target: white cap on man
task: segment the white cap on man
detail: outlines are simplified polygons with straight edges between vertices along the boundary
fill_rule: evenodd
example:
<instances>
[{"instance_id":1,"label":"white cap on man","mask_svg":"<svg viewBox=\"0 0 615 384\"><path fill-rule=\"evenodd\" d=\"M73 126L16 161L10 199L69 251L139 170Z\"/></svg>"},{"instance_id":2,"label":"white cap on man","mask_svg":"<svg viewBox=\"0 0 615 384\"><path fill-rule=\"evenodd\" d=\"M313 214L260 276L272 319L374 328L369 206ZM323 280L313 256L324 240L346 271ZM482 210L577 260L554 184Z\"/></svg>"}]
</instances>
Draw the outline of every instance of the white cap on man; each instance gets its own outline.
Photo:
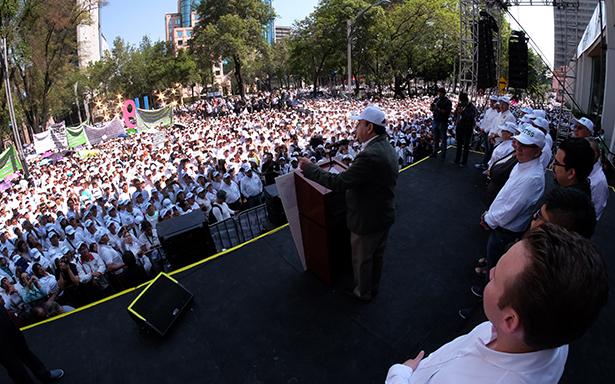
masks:
<instances>
[{"instance_id":1,"label":"white cap on man","mask_svg":"<svg viewBox=\"0 0 615 384\"><path fill-rule=\"evenodd\" d=\"M583 126L589 131L593 134L594 132L594 126L593 122L589 119L585 117L583 117L579 119L578 118L577 123Z\"/></svg>"},{"instance_id":2,"label":"white cap on man","mask_svg":"<svg viewBox=\"0 0 615 384\"><path fill-rule=\"evenodd\" d=\"M542 149L545 144L545 134L537 128L527 124L522 126L519 134L513 137L516 140L520 143L526 145L535 145Z\"/></svg>"},{"instance_id":3,"label":"white cap on man","mask_svg":"<svg viewBox=\"0 0 615 384\"><path fill-rule=\"evenodd\" d=\"M517 124L509 121L508 121L503 124L500 125L499 128L502 131L506 131L514 135L518 133L518 129Z\"/></svg>"},{"instance_id":4,"label":"white cap on man","mask_svg":"<svg viewBox=\"0 0 615 384\"><path fill-rule=\"evenodd\" d=\"M549 123L545 118L541 117L536 117L532 122L532 124L540 129L544 132L547 132L549 129Z\"/></svg>"},{"instance_id":5,"label":"white cap on man","mask_svg":"<svg viewBox=\"0 0 615 384\"><path fill-rule=\"evenodd\" d=\"M370 105L364 109L359 115L353 115L349 118L352 120L364 120L373 124L381 126L386 126L386 117L384 112L377 106L373 105Z\"/></svg>"},{"instance_id":6,"label":"white cap on man","mask_svg":"<svg viewBox=\"0 0 615 384\"><path fill-rule=\"evenodd\" d=\"M499 98L499 102L506 103L506 104L510 104L510 98L507 96L502 96Z\"/></svg>"}]
</instances>

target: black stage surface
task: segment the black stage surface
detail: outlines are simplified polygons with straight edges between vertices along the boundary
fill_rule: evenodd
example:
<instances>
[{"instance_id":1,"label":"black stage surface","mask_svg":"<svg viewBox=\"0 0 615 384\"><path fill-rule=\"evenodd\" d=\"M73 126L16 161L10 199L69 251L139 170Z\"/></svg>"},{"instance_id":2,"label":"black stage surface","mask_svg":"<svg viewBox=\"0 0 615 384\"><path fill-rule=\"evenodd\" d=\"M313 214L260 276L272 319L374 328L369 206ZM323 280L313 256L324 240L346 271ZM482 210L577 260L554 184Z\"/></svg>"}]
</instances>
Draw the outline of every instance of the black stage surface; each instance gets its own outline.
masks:
<instances>
[{"instance_id":1,"label":"black stage surface","mask_svg":"<svg viewBox=\"0 0 615 384\"><path fill-rule=\"evenodd\" d=\"M338 290L329 288L312 275L301 270L289 230L285 228L228 254L175 276L195 297L193 306L163 340L142 336L125 309L138 293L129 293L91 308L33 328L24 332L32 348L50 367L63 367L66 372L64 383L383 383L390 365L414 356L421 348L429 352L481 321L481 311L465 322L456 315L459 308L474 302L469 289L472 282L474 261L483 254L487 234L477 224L483 208L479 173L470 167L464 169L435 159L429 159L402 173L399 178L397 222L391 230L379 296L371 304L360 304ZM615 359L614 346L615 302L611 299L598 322L583 339L572 345L563 383L615 383ZM612 288L614 272L614 244L608 236L615 233L615 196L611 201L594 237L609 262ZM4 372L0 370L0 383L9 382ZM479 159L473 154L470 163Z\"/></svg>"}]
</instances>

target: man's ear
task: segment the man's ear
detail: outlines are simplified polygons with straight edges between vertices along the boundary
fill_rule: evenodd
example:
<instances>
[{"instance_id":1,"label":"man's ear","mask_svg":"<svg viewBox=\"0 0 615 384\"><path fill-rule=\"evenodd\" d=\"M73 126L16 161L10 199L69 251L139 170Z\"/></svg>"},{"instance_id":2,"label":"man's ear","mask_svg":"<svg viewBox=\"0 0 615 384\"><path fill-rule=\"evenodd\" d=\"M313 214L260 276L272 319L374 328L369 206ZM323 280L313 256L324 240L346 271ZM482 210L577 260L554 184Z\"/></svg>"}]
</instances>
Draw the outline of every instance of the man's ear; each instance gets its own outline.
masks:
<instances>
[{"instance_id":1,"label":"man's ear","mask_svg":"<svg viewBox=\"0 0 615 384\"><path fill-rule=\"evenodd\" d=\"M508 334L513 334L518 333L522 331L522 326L520 318L517 312L513 308L509 306L502 310L503 314L502 321L500 324L500 329L504 332Z\"/></svg>"}]
</instances>

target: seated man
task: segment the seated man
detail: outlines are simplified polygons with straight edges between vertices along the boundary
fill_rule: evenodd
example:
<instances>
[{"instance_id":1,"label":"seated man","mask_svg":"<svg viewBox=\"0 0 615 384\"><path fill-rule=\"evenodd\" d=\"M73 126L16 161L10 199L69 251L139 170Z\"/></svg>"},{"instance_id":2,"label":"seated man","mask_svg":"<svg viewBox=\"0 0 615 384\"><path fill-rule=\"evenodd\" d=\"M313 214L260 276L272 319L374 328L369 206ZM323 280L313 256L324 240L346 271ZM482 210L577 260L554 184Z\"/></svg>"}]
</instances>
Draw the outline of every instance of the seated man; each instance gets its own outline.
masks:
<instances>
[{"instance_id":1,"label":"seated man","mask_svg":"<svg viewBox=\"0 0 615 384\"><path fill-rule=\"evenodd\" d=\"M386 384L403 383L457 383L497 383L501 384L524 383L557 383L563 372L568 352L568 344L584 334L598 316L600 310L606 302L608 291L608 279L604 261L590 241L553 224L547 223L530 231L505 254L490 272L490 283L485 287L483 307L489 321L479 325L468 334L461 336L440 348L422 361L423 351L415 358L391 367L386 378Z\"/></svg>"}]
</instances>

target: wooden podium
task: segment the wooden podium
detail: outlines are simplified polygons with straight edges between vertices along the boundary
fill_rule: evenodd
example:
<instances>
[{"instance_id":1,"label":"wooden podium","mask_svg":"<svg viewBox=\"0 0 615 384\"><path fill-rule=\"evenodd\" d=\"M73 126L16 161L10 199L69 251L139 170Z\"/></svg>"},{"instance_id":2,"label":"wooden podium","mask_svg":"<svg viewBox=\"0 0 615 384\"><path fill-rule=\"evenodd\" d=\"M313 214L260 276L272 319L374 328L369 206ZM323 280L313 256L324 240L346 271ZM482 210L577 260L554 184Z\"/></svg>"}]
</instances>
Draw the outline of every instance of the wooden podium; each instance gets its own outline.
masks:
<instances>
[{"instance_id":1,"label":"wooden podium","mask_svg":"<svg viewBox=\"0 0 615 384\"><path fill-rule=\"evenodd\" d=\"M345 192L335 192L315 182L308 179L300 172L295 172L295 185L305 259L307 269L314 273L326 283L331 284L346 270L351 269L351 257L350 234L346 224ZM318 166L327 171L342 172L347 168L344 164L335 160L322 164Z\"/></svg>"}]
</instances>

